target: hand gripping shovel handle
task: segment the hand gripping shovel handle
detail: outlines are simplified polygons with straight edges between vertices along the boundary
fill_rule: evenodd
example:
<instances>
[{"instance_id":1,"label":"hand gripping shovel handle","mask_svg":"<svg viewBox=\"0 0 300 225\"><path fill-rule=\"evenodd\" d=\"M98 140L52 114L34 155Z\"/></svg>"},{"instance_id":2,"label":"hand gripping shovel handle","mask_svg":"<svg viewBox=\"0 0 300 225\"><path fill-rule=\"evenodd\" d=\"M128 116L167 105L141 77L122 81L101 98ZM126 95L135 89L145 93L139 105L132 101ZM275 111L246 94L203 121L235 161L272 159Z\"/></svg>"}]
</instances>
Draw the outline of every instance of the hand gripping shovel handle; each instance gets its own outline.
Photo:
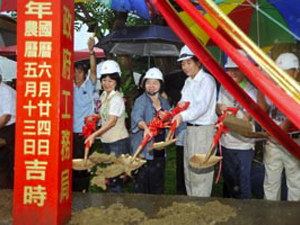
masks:
<instances>
[{"instance_id":1,"label":"hand gripping shovel handle","mask_svg":"<svg viewBox=\"0 0 300 225\"><path fill-rule=\"evenodd\" d=\"M170 141L172 139L176 129L177 123L177 121L174 121L174 122L171 126L165 141Z\"/></svg>"},{"instance_id":2,"label":"hand gripping shovel handle","mask_svg":"<svg viewBox=\"0 0 300 225\"><path fill-rule=\"evenodd\" d=\"M225 111L219 118L217 125L218 126L218 130L215 135L214 138L213 142L207 154L206 155L203 163L206 163L210 158L213 154L216 146L223 132L227 130L227 129L223 123L222 123L226 116L228 115L229 111L231 111L233 115L236 115L239 109L231 107L226 110Z\"/></svg>"}]
</instances>

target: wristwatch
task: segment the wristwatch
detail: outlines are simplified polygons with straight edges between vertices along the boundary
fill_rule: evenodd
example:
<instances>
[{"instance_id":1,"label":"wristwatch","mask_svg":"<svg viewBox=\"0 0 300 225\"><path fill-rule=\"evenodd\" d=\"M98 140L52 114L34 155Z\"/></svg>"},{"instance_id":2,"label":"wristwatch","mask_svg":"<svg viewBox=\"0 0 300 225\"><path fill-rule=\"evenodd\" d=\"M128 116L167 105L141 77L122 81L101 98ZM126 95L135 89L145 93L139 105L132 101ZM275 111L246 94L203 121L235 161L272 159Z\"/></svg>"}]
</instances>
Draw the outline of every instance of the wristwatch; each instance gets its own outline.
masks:
<instances>
[{"instance_id":1,"label":"wristwatch","mask_svg":"<svg viewBox=\"0 0 300 225\"><path fill-rule=\"evenodd\" d=\"M93 52L89 52L89 55L95 55L95 51L91 51Z\"/></svg>"}]
</instances>

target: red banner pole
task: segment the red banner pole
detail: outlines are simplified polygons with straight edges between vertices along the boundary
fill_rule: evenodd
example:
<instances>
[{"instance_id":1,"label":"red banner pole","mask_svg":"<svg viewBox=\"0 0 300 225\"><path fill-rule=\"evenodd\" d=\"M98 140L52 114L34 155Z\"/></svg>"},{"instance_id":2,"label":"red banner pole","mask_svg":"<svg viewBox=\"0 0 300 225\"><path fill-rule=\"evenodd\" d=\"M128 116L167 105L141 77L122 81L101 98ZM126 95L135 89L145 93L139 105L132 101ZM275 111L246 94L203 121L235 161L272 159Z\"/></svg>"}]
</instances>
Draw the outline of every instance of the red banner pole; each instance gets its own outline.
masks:
<instances>
[{"instance_id":1,"label":"red banner pole","mask_svg":"<svg viewBox=\"0 0 300 225\"><path fill-rule=\"evenodd\" d=\"M18 37L17 43L18 53L17 102L15 173L14 197L13 206L13 224L62 224L67 222L71 216L72 137L73 97L73 36L74 0L41 0L37 1L27 0L18 0L18 21L17 25Z\"/></svg>"},{"instance_id":2,"label":"red banner pole","mask_svg":"<svg viewBox=\"0 0 300 225\"><path fill-rule=\"evenodd\" d=\"M286 148L300 161L300 147L279 127L272 120L239 86L226 72L202 45L190 30L186 26L166 1L166 0L157 1L154 2L169 25L173 30L192 50L199 59L219 81L241 104L258 122ZM198 19L203 23L207 22L199 13L192 4L187 1L176 0L180 5L184 9L190 14L197 16L199 15ZM214 34L223 41L226 46L231 48L231 50L236 50L228 41L218 34L218 31L213 28ZM247 63L247 65L253 65L249 68L256 67L245 57L241 59ZM258 72L257 77L262 71ZM197 11L191 11L195 9Z\"/></svg>"}]
</instances>

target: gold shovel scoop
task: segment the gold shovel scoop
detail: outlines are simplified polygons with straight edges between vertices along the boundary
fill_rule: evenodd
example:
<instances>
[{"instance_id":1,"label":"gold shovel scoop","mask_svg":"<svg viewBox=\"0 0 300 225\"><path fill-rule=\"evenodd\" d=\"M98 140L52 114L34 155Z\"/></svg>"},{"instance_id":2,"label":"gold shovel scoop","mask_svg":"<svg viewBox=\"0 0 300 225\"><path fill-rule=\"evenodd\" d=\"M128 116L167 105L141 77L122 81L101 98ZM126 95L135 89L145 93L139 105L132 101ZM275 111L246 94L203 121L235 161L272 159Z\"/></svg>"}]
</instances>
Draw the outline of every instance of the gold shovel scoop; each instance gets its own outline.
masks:
<instances>
[{"instance_id":1,"label":"gold shovel scoop","mask_svg":"<svg viewBox=\"0 0 300 225\"><path fill-rule=\"evenodd\" d=\"M105 168L98 167L95 173L95 175L92 179L90 184L95 185L105 190L106 190L106 186L105 181L106 178L112 178L116 177L125 173L130 176L131 176L131 172L137 169L143 165L143 164L147 161L139 158L137 158L133 161L131 156L127 154L126 155L122 154L123 155L119 156L113 164L109 165Z\"/></svg>"},{"instance_id":2,"label":"gold shovel scoop","mask_svg":"<svg viewBox=\"0 0 300 225\"><path fill-rule=\"evenodd\" d=\"M176 138L168 141L157 142L153 144L153 145L149 147L149 149L162 150L166 147L174 143L180 139Z\"/></svg>"},{"instance_id":3,"label":"gold shovel scoop","mask_svg":"<svg viewBox=\"0 0 300 225\"><path fill-rule=\"evenodd\" d=\"M150 149L161 150L170 145L178 141L180 139L178 138L173 138L174 134L175 134L176 126L177 125L176 120L171 126L166 138L164 142L159 142L155 143L151 146L149 147Z\"/></svg>"},{"instance_id":4,"label":"gold shovel scoop","mask_svg":"<svg viewBox=\"0 0 300 225\"><path fill-rule=\"evenodd\" d=\"M250 122L240 118L238 118L234 115L227 115L223 121L223 124L232 132L239 134L245 137L254 138L266 138L269 136L268 133L264 132L253 132L253 126Z\"/></svg>"},{"instance_id":5,"label":"gold shovel scoop","mask_svg":"<svg viewBox=\"0 0 300 225\"><path fill-rule=\"evenodd\" d=\"M234 115L238 112L238 108L227 108L224 112L219 118L217 123L216 126L218 129L214 137L213 142L210 148L206 154L200 153L196 154L191 157L189 162L192 167L195 168L200 169L204 169L213 166L219 162L222 158L221 156L215 156L214 153L218 142L222 134L228 130L228 129L223 122L229 115L229 111L230 112Z\"/></svg>"},{"instance_id":6,"label":"gold shovel scoop","mask_svg":"<svg viewBox=\"0 0 300 225\"><path fill-rule=\"evenodd\" d=\"M191 166L191 167L199 169L203 169L214 166L214 165L218 163L222 158L221 156L212 156L208 158L208 160L204 159L206 158L206 155L204 154L196 154L191 157L189 162Z\"/></svg>"},{"instance_id":7,"label":"gold shovel scoop","mask_svg":"<svg viewBox=\"0 0 300 225\"><path fill-rule=\"evenodd\" d=\"M85 161L84 159L73 159L72 169L80 171L81 170L88 170L90 169L97 164L102 163L108 163L115 162L116 160L116 155L113 153L109 154L102 154L95 152Z\"/></svg>"},{"instance_id":8,"label":"gold shovel scoop","mask_svg":"<svg viewBox=\"0 0 300 225\"><path fill-rule=\"evenodd\" d=\"M210 167L218 163L222 158L221 156L215 156L214 154L216 147L217 144L225 128L224 125L221 124L219 127L218 131L216 133L212 144L210 148L206 154L200 153L196 154L191 157L189 162L191 166L198 169L202 169Z\"/></svg>"}]
</instances>

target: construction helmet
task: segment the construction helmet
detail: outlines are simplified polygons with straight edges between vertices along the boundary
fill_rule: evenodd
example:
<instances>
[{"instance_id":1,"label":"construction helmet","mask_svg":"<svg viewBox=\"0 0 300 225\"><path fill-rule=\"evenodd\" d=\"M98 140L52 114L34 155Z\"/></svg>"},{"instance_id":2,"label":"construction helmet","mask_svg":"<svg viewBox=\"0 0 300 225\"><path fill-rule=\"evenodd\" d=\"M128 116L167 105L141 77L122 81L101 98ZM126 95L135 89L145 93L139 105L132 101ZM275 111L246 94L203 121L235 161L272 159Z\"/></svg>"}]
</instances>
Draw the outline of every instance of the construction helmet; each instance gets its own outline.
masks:
<instances>
[{"instance_id":1,"label":"construction helmet","mask_svg":"<svg viewBox=\"0 0 300 225\"><path fill-rule=\"evenodd\" d=\"M186 45L184 46L183 46L180 52L179 59L177 61L179 62L185 60L190 59L196 55L191 51L187 45Z\"/></svg>"},{"instance_id":2,"label":"construction helmet","mask_svg":"<svg viewBox=\"0 0 300 225\"><path fill-rule=\"evenodd\" d=\"M118 73L118 74L121 78L121 70L119 64L113 60L107 60L103 62L100 72L100 76L104 75L105 74L109 74Z\"/></svg>"},{"instance_id":3,"label":"construction helmet","mask_svg":"<svg viewBox=\"0 0 300 225\"><path fill-rule=\"evenodd\" d=\"M159 80L164 81L162 72L158 69L158 68L155 67L151 68L147 71L145 75L144 80L147 79L155 79Z\"/></svg>"},{"instance_id":4,"label":"construction helmet","mask_svg":"<svg viewBox=\"0 0 300 225\"><path fill-rule=\"evenodd\" d=\"M225 65L224 66L226 69L231 68L239 68L239 66L229 57L227 57L227 61ZM247 55L243 50L239 49L238 52L247 57Z\"/></svg>"},{"instance_id":5,"label":"construction helmet","mask_svg":"<svg viewBox=\"0 0 300 225\"><path fill-rule=\"evenodd\" d=\"M296 69L298 70L299 68L299 60L297 56L295 54L291 53L283 53L279 55L275 62L277 63L275 64L283 70Z\"/></svg>"}]
</instances>

